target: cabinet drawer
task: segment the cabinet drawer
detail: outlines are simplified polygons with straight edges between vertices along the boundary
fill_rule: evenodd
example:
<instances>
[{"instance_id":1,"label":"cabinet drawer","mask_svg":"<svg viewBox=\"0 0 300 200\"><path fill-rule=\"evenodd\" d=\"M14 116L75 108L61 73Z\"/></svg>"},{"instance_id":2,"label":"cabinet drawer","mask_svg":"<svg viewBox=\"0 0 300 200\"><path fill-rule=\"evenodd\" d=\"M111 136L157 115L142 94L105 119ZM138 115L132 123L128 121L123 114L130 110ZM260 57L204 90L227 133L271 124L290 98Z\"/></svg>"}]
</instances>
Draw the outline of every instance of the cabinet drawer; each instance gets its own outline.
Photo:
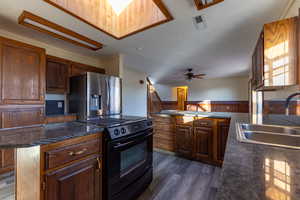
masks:
<instances>
[{"instance_id":1,"label":"cabinet drawer","mask_svg":"<svg viewBox=\"0 0 300 200\"><path fill-rule=\"evenodd\" d=\"M213 120L207 119L198 119L194 121L194 126L197 127L213 127Z\"/></svg>"},{"instance_id":2,"label":"cabinet drawer","mask_svg":"<svg viewBox=\"0 0 300 200\"><path fill-rule=\"evenodd\" d=\"M100 152L100 143L99 139L93 139L95 140L90 140L82 143L71 145L53 150L52 150L45 152L46 160L46 169L54 168L67 163L84 157L91 154L98 153Z\"/></svg>"},{"instance_id":3,"label":"cabinet drawer","mask_svg":"<svg viewBox=\"0 0 300 200\"><path fill-rule=\"evenodd\" d=\"M180 116L181 117L176 117L176 124L179 125L191 126L193 125L194 117Z\"/></svg>"}]
</instances>

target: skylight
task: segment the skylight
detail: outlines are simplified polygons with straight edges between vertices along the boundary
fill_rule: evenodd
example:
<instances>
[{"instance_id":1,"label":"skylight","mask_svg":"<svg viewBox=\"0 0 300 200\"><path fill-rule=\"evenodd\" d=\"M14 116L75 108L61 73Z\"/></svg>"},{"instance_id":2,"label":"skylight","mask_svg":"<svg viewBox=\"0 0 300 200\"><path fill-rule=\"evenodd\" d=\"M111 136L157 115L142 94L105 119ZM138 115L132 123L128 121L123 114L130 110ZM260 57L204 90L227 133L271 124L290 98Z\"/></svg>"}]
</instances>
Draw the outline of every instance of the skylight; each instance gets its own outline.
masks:
<instances>
[{"instance_id":1,"label":"skylight","mask_svg":"<svg viewBox=\"0 0 300 200\"><path fill-rule=\"evenodd\" d=\"M124 10L124 9L128 7L129 5L133 0L108 0L108 1L112 7L115 13L119 16Z\"/></svg>"}]
</instances>

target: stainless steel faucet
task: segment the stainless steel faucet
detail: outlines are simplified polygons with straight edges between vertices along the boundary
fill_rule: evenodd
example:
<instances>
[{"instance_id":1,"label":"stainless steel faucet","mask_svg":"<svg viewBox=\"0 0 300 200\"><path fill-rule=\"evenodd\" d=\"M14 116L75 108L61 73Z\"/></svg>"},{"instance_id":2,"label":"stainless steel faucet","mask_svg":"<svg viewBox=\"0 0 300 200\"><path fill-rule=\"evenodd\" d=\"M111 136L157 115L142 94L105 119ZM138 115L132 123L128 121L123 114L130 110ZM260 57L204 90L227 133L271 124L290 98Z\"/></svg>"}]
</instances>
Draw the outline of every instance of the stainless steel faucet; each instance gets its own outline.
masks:
<instances>
[{"instance_id":1,"label":"stainless steel faucet","mask_svg":"<svg viewBox=\"0 0 300 200\"><path fill-rule=\"evenodd\" d=\"M299 95L300 97L300 92L296 92L298 93L294 93L289 96L286 100L285 107L285 114L288 115L289 115L289 109L290 101L293 99L291 98L295 98L294 97Z\"/></svg>"}]
</instances>

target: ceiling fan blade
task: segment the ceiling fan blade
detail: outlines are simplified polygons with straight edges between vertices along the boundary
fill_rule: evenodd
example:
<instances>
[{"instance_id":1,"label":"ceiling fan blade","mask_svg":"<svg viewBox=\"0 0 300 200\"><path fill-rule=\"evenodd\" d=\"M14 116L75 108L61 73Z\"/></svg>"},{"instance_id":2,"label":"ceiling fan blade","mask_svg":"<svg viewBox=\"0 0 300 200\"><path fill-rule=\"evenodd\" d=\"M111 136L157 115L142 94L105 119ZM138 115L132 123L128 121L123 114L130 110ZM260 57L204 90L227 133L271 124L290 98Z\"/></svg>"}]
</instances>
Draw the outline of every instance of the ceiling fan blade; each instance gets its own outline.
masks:
<instances>
[{"instance_id":1,"label":"ceiling fan blade","mask_svg":"<svg viewBox=\"0 0 300 200\"><path fill-rule=\"evenodd\" d=\"M206 76L206 74L195 74L194 77L197 77Z\"/></svg>"}]
</instances>

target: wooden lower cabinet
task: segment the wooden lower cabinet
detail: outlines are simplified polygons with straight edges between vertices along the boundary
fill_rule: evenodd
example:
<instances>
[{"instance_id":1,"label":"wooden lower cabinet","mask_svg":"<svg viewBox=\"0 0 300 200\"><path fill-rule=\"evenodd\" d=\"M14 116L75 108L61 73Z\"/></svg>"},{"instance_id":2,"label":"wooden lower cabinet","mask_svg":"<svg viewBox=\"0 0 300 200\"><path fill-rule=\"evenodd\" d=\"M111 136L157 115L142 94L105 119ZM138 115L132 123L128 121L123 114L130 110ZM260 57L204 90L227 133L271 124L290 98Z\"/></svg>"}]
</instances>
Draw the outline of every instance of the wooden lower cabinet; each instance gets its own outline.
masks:
<instances>
[{"instance_id":1,"label":"wooden lower cabinet","mask_svg":"<svg viewBox=\"0 0 300 200\"><path fill-rule=\"evenodd\" d=\"M193 157L195 160L204 161L204 162L207 161L211 160L213 151L212 144L213 136L213 132L212 128L202 127L195 127L194 130L192 140L193 138Z\"/></svg>"},{"instance_id":2,"label":"wooden lower cabinet","mask_svg":"<svg viewBox=\"0 0 300 200\"><path fill-rule=\"evenodd\" d=\"M102 163L98 161L99 157L93 157L86 160L81 161L71 165L57 170L52 172L45 175L46 187L46 191L45 200L101 200L101 175L99 163Z\"/></svg>"},{"instance_id":3,"label":"wooden lower cabinet","mask_svg":"<svg viewBox=\"0 0 300 200\"><path fill-rule=\"evenodd\" d=\"M193 139L193 128L189 126L178 125L176 126L175 135L175 150L178 155L188 158L192 158Z\"/></svg>"},{"instance_id":4,"label":"wooden lower cabinet","mask_svg":"<svg viewBox=\"0 0 300 200\"><path fill-rule=\"evenodd\" d=\"M0 149L0 154L1 158L0 163L0 174L8 172L13 170L14 168L14 149L2 149L1 151Z\"/></svg>"},{"instance_id":5,"label":"wooden lower cabinet","mask_svg":"<svg viewBox=\"0 0 300 200\"><path fill-rule=\"evenodd\" d=\"M44 200L102 200L102 168L103 170L102 162L102 133L76 138L52 144L44 145L41 146L41 166L42 186L41 195Z\"/></svg>"},{"instance_id":6,"label":"wooden lower cabinet","mask_svg":"<svg viewBox=\"0 0 300 200\"><path fill-rule=\"evenodd\" d=\"M219 121L217 125L218 128L217 135L218 144L217 149L217 159L220 163L221 162L225 159L224 158L226 147L228 136L228 134L230 126L230 120L226 120L224 121Z\"/></svg>"}]
</instances>

